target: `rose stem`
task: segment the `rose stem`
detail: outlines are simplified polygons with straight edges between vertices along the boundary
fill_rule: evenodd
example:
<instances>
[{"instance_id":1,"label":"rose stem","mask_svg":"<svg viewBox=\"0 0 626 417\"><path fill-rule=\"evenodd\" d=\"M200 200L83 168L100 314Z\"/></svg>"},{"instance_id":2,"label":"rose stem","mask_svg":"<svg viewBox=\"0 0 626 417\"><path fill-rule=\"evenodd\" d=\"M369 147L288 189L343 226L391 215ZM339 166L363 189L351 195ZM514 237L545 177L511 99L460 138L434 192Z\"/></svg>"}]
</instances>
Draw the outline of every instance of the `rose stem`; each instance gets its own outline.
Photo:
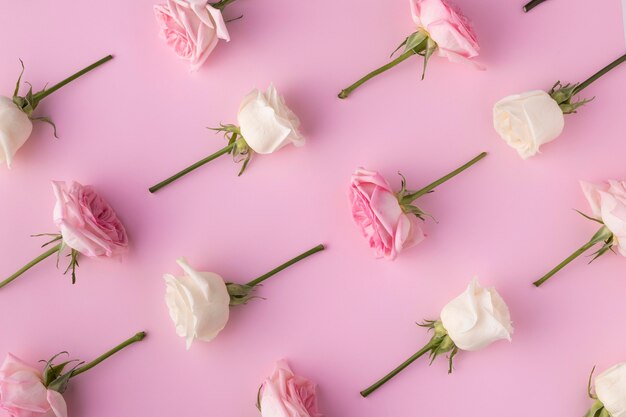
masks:
<instances>
[{"instance_id":1,"label":"rose stem","mask_svg":"<svg viewBox=\"0 0 626 417\"><path fill-rule=\"evenodd\" d=\"M443 177L423 188L415 192L404 197L403 202L409 203L414 201L418 198L430 192L438 186L442 184L457 175L473 165L482 159L487 156L487 152L483 152L467 163Z\"/></svg>"},{"instance_id":2,"label":"rose stem","mask_svg":"<svg viewBox=\"0 0 626 417\"><path fill-rule=\"evenodd\" d=\"M343 89L338 95L339 99L344 99L348 97L353 91L366 82L372 78L394 67L400 63L407 59L416 53L414 48L410 50L405 52L392 61L385 65L371 72L347 88Z\"/></svg>"},{"instance_id":3,"label":"rose stem","mask_svg":"<svg viewBox=\"0 0 626 417\"><path fill-rule=\"evenodd\" d=\"M578 85L574 90L572 95L575 95L579 93L598 79L622 63L626 61L626 54L624 54L596 73L583 82Z\"/></svg>"},{"instance_id":4,"label":"rose stem","mask_svg":"<svg viewBox=\"0 0 626 417\"><path fill-rule=\"evenodd\" d=\"M528 12L537 6L546 1L547 0L532 0L524 6L523 7L524 12Z\"/></svg>"},{"instance_id":5,"label":"rose stem","mask_svg":"<svg viewBox=\"0 0 626 417\"><path fill-rule=\"evenodd\" d=\"M540 279L533 283L536 287L539 287L568 264L598 243L606 240L610 238L612 234L609 229L604 225L592 238L591 240L577 250L567 258L548 273Z\"/></svg>"},{"instance_id":6,"label":"rose stem","mask_svg":"<svg viewBox=\"0 0 626 417\"><path fill-rule=\"evenodd\" d=\"M217 2L210 4L212 7L220 10L224 10L229 4L237 0L221 0Z\"/></svg>"},{"instance_id":7,"label":"rose stem","mask_svg":"<svg viewBox=\"0 0 626 417\"><path fill-rule=\"evenodd\" d=\"M368 388L360 392L360 396L366 397L375 391L403 370L416 360L431 350L434 346L432 341L431 341L419 351L412 356L388 374L374 384Z\"/></svg>"},{"instance_id":8,"label":"rose stem","mask_svg":"<svg viewBox=\"0 0 626 417\"><path fill-rule=\"evenodd\" d=\"M149 188L150 193L154 193L164 187L180 178L185 175L207 163L231 151L235 147L236 143L234 141L233 143L223 148L217 152L201 160L167 179L161 182L156 185Z\"/></svg>"},{"instance_id":9,"label":"rose stem","mask_svg":"<svg viewBox=\"0 0 626 417\"><path fill-rule=\"evenodd\" d=\"M254 287L272 276L294 264L312 255L325 249L324 245L321 244L317 246L281 265L267 273L245 284L250 287Z\"/></svg>"},{"instance_id":10,"label":"rose stem","mask_svg":"<svg viewBox=\"0 0 626 417\"><path fill-rule=\"evenodd\" d=\"M144 339L147 334L144 332L139 332L134 336L128 339L119 345L97 358L91 362L84 365L78 368L73 371L71 377L74 377L80 374L89 370L121 350L128 346L132 344L140 341Z\"/></svg>"},{"instance_id":11,"label":"rose stem","mask_svg":"<svg viewBox=\"0 0 626 417\"><path fill-rule=\"evenodd\" d=\"M0 288L1 288L8 284L24 273L28 270L42 261L55 253L60 252L62 244L58 244L36 258L34 259L8 278L1 282L0 283Z\"/></svg>"},{"instance_id":12,"label":"rose stem","mask_svg":"<svg viewBox=\"0 0 626 417\"><path fill-rule=\"evenodd\" d=\"M87 73L113 58L113 55L108 55L100 60L85 68L51 87L40 92L35 94L33 98L35 102L38 102L74 80Z\"/></svg>"}]
</instances>

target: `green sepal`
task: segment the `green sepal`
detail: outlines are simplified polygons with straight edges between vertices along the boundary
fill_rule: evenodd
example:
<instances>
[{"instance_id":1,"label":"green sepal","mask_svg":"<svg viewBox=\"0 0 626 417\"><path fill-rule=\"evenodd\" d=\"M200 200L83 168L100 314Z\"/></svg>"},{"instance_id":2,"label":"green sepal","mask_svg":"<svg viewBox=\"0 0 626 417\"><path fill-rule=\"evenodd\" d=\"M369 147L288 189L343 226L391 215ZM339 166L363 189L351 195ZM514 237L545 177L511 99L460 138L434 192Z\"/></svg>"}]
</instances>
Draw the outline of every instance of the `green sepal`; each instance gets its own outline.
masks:
<instances>
[{"instance_id":1,"label":"green sepal","mask_svg":"<svg viewBox=\"0 0 626 417\"><path fill-rule=\"evenodd\" d=\"M52 126L53 130L53 133L54 137L58 139L57 130L55 123L52 121L50 117L45 116L41 116L39 117L31 117L29 118L33 121L39 121L44 122Z\"/></svg>"},{"instance_id":2,"label":"green sepal","mask_svg":"<svg viewBox=\"0 0 626 417\"><path fill-rule=\"evenodd\" d=\"M455 357L459 350L452 340L449 336L447 331L440 320L436 321L432 320L426 320L422 323L417 323L418 326L426 328L434 332L434 334L429 343L431 347L429 354L431 365L437 357L443 354L448 353L449 368L448 373L452 373L453 367L453 358Z\"/></svg>"},{"instance_id":3,"label":"green sepal","mask_svg":"<svg viewBox=\"0 0 626 417\"><path fill-rule=\"evenodd\" d=\"M421 79L424 80L425 75L428 62L430 58L437 49L438 46L436 42L429 37L427 37L426 44L426 46L423 52L424 62L423 70L422 74Z\"/></svg>"},{"instance_id":4,"label":"green sepal","mask_svg":"<svg viewBox=\"0 0 626 417\"><path fill-rule=\"evenodd\" d=\"M42 381L43 384L46 388L62 393L66 390L70 379L75 369L84 363L77 360L72 360L66 361L57 365L54 365L54 360L61 355L67 354L67 352L62 352L49 359L46 363L43 374ZM64 373L66 366L72 363L77 363L70 371Z\"/></svg>"},{"instance_id":5,"label":"green sepal","mask_svg":"<svg viewBox=\"0 0 626 417\"><path fill-rule=\"evenodd\" d=\"M599 250L592 254L593 257L589 263L593 262L595 260L610 250L611 250L615 242L615 238L613 233L605 226L601 227L592 238L590 242L594 244L603 242L603 246Z\"/></svg>"},{"instance_id":6,"label":"green sepal","mask_svg":"<svg viewBox=\"0 0 626 417\"><path fill-rule=\"evenodd\" d=\"M406 179L399 171L398 174L401 178L401 187L400 191L396 193L396 197L403 212L414 215L424 222L427 216L436 221L433 216L425 212L415 205L411 204L413 201L409 196L413 193L407 189L406 184L407 184Z\"/></svg>"},{"instance_id":7,"label":"green sepal","mask_svg":"<svg viewBox=\"0 0 626 417\"><path fill-rule=\"evenodd\" d=\"M569 114L576 113L578 108L579 108L593 100L595 98L587 99L583 99L572 103L573 98L577 94L577 90L580 84L579 83L563 85L560 81L557 81L548 93L558 104L564 114Z\"/></svg>"},{"instance_id":8,"label":"green sepal","mask_svg":"<svg viewBox=\"0 0 626 417\"><path fill-rule=\"evenodd\" d=\"M596 222L601 224L605 224L604 223L603 221L585 214L585 213L575 209L576 212L585 218L591 221Z\"/></svg>"},{"instance_id":9,"label":"green sepal","mask_svg":"<svg viewBox=\"0 0 626 417\"><path fill-rule=\"evenodd\" d=\"M70 257L70 261L65 271L64 270L64 274L66 274L71 270L72 285L76 283L76 270L79 266L78 258L80 253L76 250L75 249L71 249L71 253L66 256Z\"/></svg>"},{"instance_id":10,"label":"green sepal","mask_svg":"<svg viewBox=\"0 0 626 417\"><path fill-rule=\"evenodd\" d=\"M247 304L250 300L261 297L253 296L254 287L248 285L231 283L229 281L226 285L228 292L230 296L230 306L234 306Z\"/></svg>"},{"instance_id":11,"label":"green sepal","mask_svg":"<svg viewBox=\"0 0 626 417\"><path fill-rule=\"evenodd\" d=\"M242 163L242 166L238 174L239 177L244 173L251 159L253 152L243 137L238 126L231 124L225 125L221 123L219 128L207 128L217 132L223 132L225 137L228 141L228 145L236 145L228 153L233 155L233 161L236 163Z\"/></svg>"},{"instance_id":12,"label":"green sepal","mask_svg":"<svg viewBox=\"0 0 626 417\"><path fill-rule=\"evenodd\" d=\"M596 401L585 415L585 417L611 417L610 413L606 409L601 401L597 400Z\"/></svg>"}]
</instances>

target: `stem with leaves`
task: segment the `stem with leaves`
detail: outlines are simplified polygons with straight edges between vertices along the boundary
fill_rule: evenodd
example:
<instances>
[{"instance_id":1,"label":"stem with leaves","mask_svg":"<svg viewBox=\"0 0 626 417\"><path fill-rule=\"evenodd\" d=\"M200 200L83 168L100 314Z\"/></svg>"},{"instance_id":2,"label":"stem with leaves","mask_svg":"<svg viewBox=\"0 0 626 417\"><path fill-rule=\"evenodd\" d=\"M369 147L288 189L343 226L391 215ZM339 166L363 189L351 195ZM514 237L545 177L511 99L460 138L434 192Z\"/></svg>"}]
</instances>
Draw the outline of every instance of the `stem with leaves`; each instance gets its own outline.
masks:
<instances>
[{"instance_id":1,"label":"stem with leaves","mask_svg":"<svg viewBox=\"0 0 626 417\"><path fill-rule=\"evenodd\" d=\"M612 232L605 226L604 226L598 230L591 240L582 246L563 261L540 279L532 283L538 288L554 275L575 259L597 244L603 242L609 242L613 236ZM606 252L605 247L610 248L610 244L607 243L598 253L596 257Z\"/></svg>"}]
</instances>

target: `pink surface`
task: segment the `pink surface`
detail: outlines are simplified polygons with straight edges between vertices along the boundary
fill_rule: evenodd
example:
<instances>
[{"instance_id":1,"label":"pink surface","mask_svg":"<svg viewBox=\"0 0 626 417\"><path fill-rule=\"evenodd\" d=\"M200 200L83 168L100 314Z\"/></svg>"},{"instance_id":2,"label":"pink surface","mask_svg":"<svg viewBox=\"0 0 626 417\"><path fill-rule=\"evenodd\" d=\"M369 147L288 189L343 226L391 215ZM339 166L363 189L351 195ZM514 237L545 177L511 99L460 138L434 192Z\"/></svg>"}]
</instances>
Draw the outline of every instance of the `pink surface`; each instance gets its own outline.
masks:
<instances>
[{"instance_id":1,"label":"pink surface","mask_svg":"<svg viewBox=\"0 0 626 417\"><path fill-rule=\"evenodd\" d=\"M586 398L586 380L594 363L603 369L625 359L626 336L621 328L626 313L624 259L610 253L589 266L580 258L540 290L530 284L590 237L597 228L571 209L589 211L577 181L624 177L624 154L626 66L614 71L584 93L597 99L567 120L564 135L526 163L492 131L491 105L505 95L535 88L549 88L555 80L580 81L625 51L619 1L549 1L524 16L520 0L455 1L473 22L482 46L480 60L488 69L482 72L433 57L425 81L420 82L421 61L410 61L363 87L343 103L335 93L378 65L413 30L407 1L368 2L237 1L227 12L227 17L245 16L229 25L232 42L219 45L207 64L195 75L159 39L150 1L111 0L104 5L61 1L3 2L0 17L2 94L11 94L22 57L27 67L25 78L38 88L112 52L116 59L45 100L37 112L54 118L61 138L55 141L49 126L37 123L33 137L15 158L13 170L0 172L1 275L8 275L39 252L40 241L28 235L53 231L51 178L94 185L116 209L130 233L131 250L121 262L83 259L76 286L49 260L0 292L0 354L10 351L33 362L67 349L73 357L89 360L142 328L150 337L74 381L66 395L71 416L187 416L254 417L257 388L278 358L287 358L295 371L319 382L322 410L329 416L372 416L457 415L474 416L583 415L591 402ZM358 165L379 170L398 188L398 169L416 189L485 150L491 154L476 166L421 200L420 206L439 220L425 224L428 239L391 262L375 260L351 220L346 194L350 174ZM486 285L495 285L510 305L516 329L512 344L501 342L481 352L458 355L454 375L446 375L446 361L416 363L367 400L357 393L416 351L429 336L413 322L437 317L441 307L464 289L474 274ZM237 283L246 281L322 241L329 249L274 277L258 293L268 299L234 310L228 327L215 341L185 350L184 340L176 336L165 306L163 272L179 273L175 259L183 254L198 269L212 270ZM264 88L273 81L302 120L308 144L256 159L242 178L228 158L218 160L153 196L147 187L223 146L223 140L204 128L234 121L239 101L253 87Z\"/></svg>"}]
</instances>

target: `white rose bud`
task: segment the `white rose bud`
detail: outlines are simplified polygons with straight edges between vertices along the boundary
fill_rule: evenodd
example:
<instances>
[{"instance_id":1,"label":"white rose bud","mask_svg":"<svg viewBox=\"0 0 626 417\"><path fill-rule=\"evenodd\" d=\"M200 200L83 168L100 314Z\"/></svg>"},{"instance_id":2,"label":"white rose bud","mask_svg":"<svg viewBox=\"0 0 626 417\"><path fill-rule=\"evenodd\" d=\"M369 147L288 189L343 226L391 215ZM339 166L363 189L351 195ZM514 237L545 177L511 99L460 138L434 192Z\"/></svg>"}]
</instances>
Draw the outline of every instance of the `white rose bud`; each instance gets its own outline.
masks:
<instances>
[{"instance_id":1,"label":"white rose bud","mask_svg":"<svg viewBox=\"0 0 626 417\"><path fill-rule=\"evenodd\" d=\"M297 146L303 146L305 141L303 136L299 133L298 128L300 124L298 117L286 106L284 101L272 84L265 93L255 89L245 97L240 107L238 115L238 122L241 134L246 142L253 151L260 154L270 154L291 143Z\"/></svg>"},{"instance_id":2,"label":"white rose bud","mask_svg":"<svg viewBox=\"0 0 626 417\"><path fill-rule=\"evenodd\" d=\"M555 100L545 91L537 90L506 97L496 103L493 110L494 126L498 134L525 159L535 155L543 144L550 142L560 135L564 127L564 117L563 112Z\"/></svg>"},{"instance_id":3,"label":"white rose bud","mask_svg":"<svg viewBox=\"0 0 626 417\"><path fill-rule=\"evenodd\" d=\"M611 417L626 417L626 363L621 363L607 370L595 378L595 390L598 400L602 402L607 411L610 413Z\"/></svg>"},{"instance_id":4,"label":"white rose bud","mask_svg":"<svg viewBox=\"0 0 626 417\"><path fill-rule=\"evenodd\" d=\"M511 336L513 332L509 310L504 301L494 288L482 288L475 278L469 285L466 291L446 305L441 312L441 321L449 336L457 347L462 350L471 351L479 350L498 340L505 339L511 341Z\"/></svg>"},{"instance_id":5,"label":"white rose bud","mask_svg":"<svg viewBox=\"0 0 626 417\"><path fill-rule=\"evenodd\" d=\"M185 275L177 278L167 273L164 277L166 284L166 294L165 299L171 318L176 326L176 331L179 336L186 338L188 350L194 340L210 341L216 337L225 326L229 318L229 312L230 296L223 278L213 272L199 272L190 267L185 259L181 258L177 262L182 269Z\"/></svg>"},{"instance_id":6,"label":"white rose bud","mask_svg":"<svg viewBox=\"0 0 626 417\"><path fill-rule=\"evenodd\" d=\"M30 136L32 131L32 123L28 116L8 97L0 96L0 163L5 162L10 169L13 158L16 153L24 144Z\"/></svg>"}]
</instances>

